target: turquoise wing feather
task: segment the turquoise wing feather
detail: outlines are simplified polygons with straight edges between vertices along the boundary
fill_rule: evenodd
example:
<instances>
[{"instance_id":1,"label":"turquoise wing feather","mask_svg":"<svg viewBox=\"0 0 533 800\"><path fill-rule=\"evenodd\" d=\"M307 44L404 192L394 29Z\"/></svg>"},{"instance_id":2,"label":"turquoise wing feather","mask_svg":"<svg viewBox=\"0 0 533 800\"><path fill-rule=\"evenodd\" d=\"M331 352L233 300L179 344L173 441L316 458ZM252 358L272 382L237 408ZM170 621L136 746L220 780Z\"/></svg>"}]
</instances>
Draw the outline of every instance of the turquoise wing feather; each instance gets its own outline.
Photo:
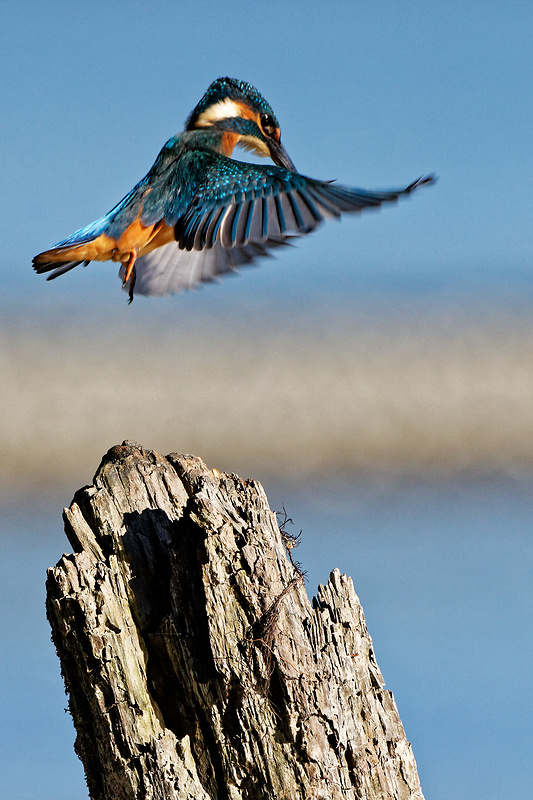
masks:
<instances>
[{"instance_id":1,"label":"turquoise wing feather","mask_svg":"<svg viewBox=\"0 0 533 800\"><path fill-rule=\"evenodd\" d=\"M181 156L179 166L167 179L165 193L154 186L145 203L145 214L153 206L154 213L174 227L176 241L137 259L136 293L154 295L175 293L252 263L259 257L270 255L271 250L312 231L325 220L397 200L433 178L422 178L403 189L375 192L352 188L312 179L280 167L249 164L230 159L208 150L201 152L195 150ZM146 215L146 225L155 218Z\"/></svg>"}]
</instances>

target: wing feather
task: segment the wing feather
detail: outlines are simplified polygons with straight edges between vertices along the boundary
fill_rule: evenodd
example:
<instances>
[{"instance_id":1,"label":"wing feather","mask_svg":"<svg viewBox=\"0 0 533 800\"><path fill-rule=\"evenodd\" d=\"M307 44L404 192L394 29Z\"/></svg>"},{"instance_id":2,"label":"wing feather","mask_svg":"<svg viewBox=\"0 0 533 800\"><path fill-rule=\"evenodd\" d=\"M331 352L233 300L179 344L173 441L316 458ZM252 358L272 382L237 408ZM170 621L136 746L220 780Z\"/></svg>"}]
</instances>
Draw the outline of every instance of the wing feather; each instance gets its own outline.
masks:
<instances>
[{"instance_id":1,"label":"wing feather","mask_svg":"<svg viewBox=\"0 0 533 800\"><path fill-rule=\"evenodd\" d=\"M136 274L135 293L153 296L172 294L197 287L200 283L212 281L223 275L236 271L241 267L253 264L257 258L271 256L271 250L283 245L289 246L291 236L286 240L268 240L264 243L252 242L241 247L224 248L219 239L212 248L201 250L188 250L181 248L177 242L165 245L144 256L138 258L136 262ZM124 267L120 267L119 276L124 277Z\"/></svg>"},{"instance_id":2,"label":"wing feather","mask_svg":"<svg viewBox=\"0 0 533 800\"><path fill-rule=\"evenodd\" d=\"M284 234L287 229L285 221L285 217L283 209L282 201L279 194L275 194L273 199L273 203L275 211L275 218L277 221L279 228L279 233Z\"/></svg>"},{"instance_id":3,"label":"wing feather","mask_svg":"<svg viewBox=\"0 0 533 800\"><path fill-rule=\"evenodd\" d=\"M403 189L380 192L365 191L316 180L276 167L262 167L224 159L223 163L229 162L237 166L233 172L233 179L221 190L221 176L208 173L194 200L175 226L176 241L137 259L135 293L151 295L169 294L192 288L203 282L210 281L254 262L257 258L271 255L271 250L313 230L327 218L338 218L343 213L356 213L367 207L376 207L385 202L392 202L432 179L422 179ZM210 191L209 185L218 187Z\"/></svg>"},{"instance_id":4,"label":"wing feather","mask_svg":"<svg viewBox=\"0 0 533 800\"><path fill-rule=\"evenodd\" d=\"M62 249L89 241L101 234L118 239L132 219L139 219L143 226L155 225L162 221L173 230L176 241L161 246L137 258L135 293L159 295L182 291L252 263L258 258L271 255L270 251L312 231L325 220L397 200L424 184L432 181L433 177L419 179L403 189L380 192L372 192L312 179L277 166L263 166L236 161L208 148L188 148L177 139L166 144L149 173L109 214L59 243L53 251L47 251L34 259L34 267L38 272L51 271L50 278L56 278L84 261L61 261Z\"/></svg>"}]
</instances>

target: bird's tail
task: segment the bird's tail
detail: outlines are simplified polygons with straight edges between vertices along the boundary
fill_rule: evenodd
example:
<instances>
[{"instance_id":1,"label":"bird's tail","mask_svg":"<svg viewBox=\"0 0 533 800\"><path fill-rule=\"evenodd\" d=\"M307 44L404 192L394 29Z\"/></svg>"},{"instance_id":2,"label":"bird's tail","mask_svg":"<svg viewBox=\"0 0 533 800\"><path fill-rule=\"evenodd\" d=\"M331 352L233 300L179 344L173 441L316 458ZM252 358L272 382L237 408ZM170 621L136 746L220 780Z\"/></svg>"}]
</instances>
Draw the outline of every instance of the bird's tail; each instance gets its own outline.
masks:
<instances>
[{"instance_id":1,"label":"bird's tail","mask_svg":"<svg viewBox=\"0 0 533 800\"><path fill-rule=\"evenodd\" d=\"M70 252L76 248L71 248L68 254L58 248L43 252L35 257L31 263L35 271L40 274L48 272L52 272L46 279L51 280L69 271L80 264L88 265L91 259L87 259L82 256L78 259Z\"/></svg>"},{"instance_id":2,"label":"bird's tail","mask_svg":"<svg viewBox=\"0 0 533 800\"><path fill-rule=\"evenodd\" d=\"M32 262L33 269L39 274L51 272L47 279L51 280L67 272L80 264L88 265L92 260L107 260L112 257L117 242L101 233L91 237L85 234L82 241L76 241L77 234L59 243L54 247L35 256Z\"/></svg>"}]
</instances>

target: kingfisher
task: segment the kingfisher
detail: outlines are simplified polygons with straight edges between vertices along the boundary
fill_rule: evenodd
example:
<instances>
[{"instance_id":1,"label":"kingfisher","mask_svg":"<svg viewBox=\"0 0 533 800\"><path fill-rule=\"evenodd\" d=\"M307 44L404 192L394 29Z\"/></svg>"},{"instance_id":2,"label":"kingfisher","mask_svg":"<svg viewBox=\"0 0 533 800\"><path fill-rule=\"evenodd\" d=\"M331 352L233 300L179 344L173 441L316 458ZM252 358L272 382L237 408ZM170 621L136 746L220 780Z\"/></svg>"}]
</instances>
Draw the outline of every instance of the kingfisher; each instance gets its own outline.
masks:
<instances>
[{"instance_id":1,"label":"kingfisher","mask_svg":"<svg viewBox=\"0 0 533 800\"><path fill-rule=\"evenodd\" d=\"M271 251L315 230L324 220L393 202L434 181L434 175L421 177L402 189L369 191L306 177L298 172L281 141L280 125L271 107L260 93L249 83L226 77L215 80L187 119L184 131L166 142L148 173L109 213L33 258L33 266L37 273L50 272L49 281L82 264L111 260L120 263L119 276L131 302L135 293L158 296L180 292L251 263L259 257L272 255ZM236 146L272 160L274 165L261 165L239 161L231 157Z\"/></svg>"}]
</instances>

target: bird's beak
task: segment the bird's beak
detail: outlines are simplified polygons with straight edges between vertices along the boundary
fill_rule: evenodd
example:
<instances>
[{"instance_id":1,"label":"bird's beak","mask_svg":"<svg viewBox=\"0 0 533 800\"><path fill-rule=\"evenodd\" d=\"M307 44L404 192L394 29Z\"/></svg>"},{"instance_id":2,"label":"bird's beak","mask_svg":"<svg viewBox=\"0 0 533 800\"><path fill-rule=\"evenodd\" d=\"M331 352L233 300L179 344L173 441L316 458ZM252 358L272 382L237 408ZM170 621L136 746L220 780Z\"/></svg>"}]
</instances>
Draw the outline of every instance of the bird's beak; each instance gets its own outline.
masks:
<instances>
[{"instance_id":1,"label":"bird's beak","mask_svg":"<svg viewBox=\"0 0 533 800\"><path fill-rule=\"evenodd\" d=\"M297 170L280 140L279 142L272 138L268 138L268 144L270 155L274 163L293 172L297 172Z\"/></svg>"}]
</instances>

